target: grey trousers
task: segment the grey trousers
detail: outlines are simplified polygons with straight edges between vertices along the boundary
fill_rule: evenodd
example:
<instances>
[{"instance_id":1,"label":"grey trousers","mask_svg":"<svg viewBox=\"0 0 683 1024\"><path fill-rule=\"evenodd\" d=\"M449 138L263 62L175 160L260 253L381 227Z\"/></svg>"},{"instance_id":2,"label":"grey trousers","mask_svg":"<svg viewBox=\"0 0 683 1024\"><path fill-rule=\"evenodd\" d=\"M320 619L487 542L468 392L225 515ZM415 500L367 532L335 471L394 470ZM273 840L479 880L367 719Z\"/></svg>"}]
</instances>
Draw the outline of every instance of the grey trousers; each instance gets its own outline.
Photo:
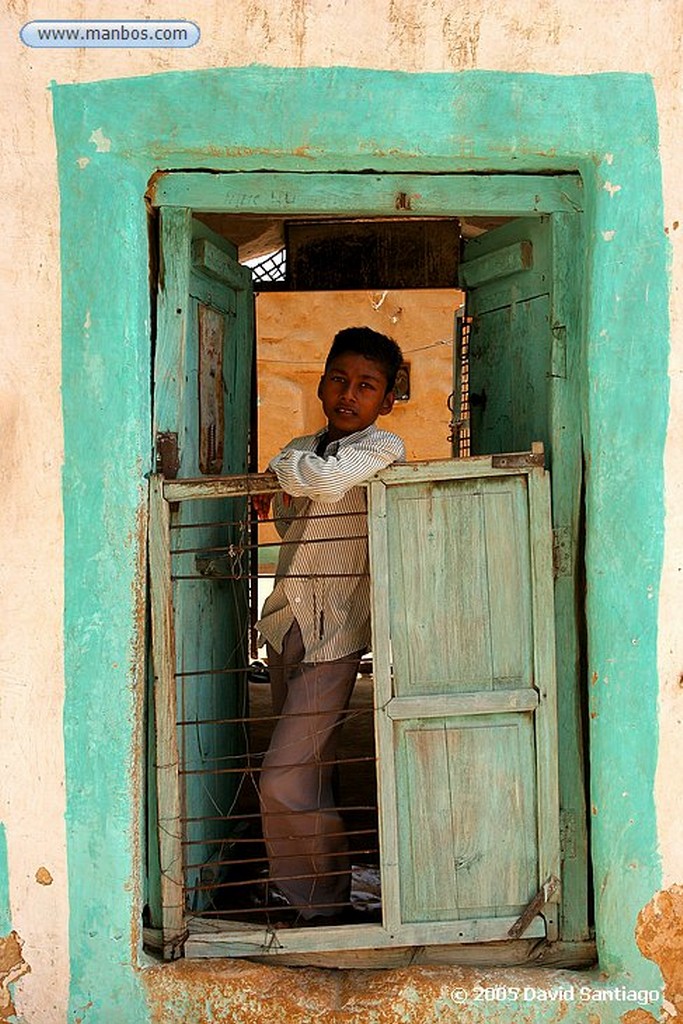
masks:
<instances>
[{"instance_id":1,"label":"grey trousers","mask_svg":"<svg viewBox=\"0 0 683 1024\"><path fill-rule=\"evenodd\" d=\"M356 652L336 661L315 664L303 662L305 653L299 627L296 621L286 635L281 654L268 645L268 658L274 714L279 716L262 767L260 789L263 829L269 860L270 879L305 919L339 913L350 897L350 868L343 822L334 805L332 779L341 724L351 696L362 652Z\"/></svg>"}]
</instances>

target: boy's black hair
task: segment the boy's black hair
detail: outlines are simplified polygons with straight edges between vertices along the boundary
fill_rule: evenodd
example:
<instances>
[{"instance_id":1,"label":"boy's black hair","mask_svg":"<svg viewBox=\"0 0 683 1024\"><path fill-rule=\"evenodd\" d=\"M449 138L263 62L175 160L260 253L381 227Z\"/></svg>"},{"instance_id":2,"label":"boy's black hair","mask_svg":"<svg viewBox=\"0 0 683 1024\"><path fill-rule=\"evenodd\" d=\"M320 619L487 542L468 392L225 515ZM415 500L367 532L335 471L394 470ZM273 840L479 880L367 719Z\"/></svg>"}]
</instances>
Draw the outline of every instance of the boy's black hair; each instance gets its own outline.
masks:
<instances>
[{"instance_id":1,"label":"boy's black hair","mask_svg":"<svg viewBox=\"0 0 683 1024\"><path fill-rule=\"evenodd\" d=\"M335 336L325 362L325 371L335 357L348 352L359 354L380 365L387 379L387 393L394 388L398 371L403 362L403 356L399 345L390 337L367 327L349 327L339 331Z\"/></svg>"}]
</instances>

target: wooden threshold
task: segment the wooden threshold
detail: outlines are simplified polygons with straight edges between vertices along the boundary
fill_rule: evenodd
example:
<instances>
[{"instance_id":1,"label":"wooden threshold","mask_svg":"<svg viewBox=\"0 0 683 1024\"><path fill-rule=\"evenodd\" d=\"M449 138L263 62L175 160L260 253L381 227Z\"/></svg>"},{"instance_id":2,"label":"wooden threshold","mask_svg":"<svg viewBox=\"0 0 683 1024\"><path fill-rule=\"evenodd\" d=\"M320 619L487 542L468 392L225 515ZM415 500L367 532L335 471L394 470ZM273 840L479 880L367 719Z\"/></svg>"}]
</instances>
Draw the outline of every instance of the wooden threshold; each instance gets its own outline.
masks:
<instances>
[{"instance_id":1,"label":"wooden threshold","mask_svg":"<svg viewBox=\"0 0 683 1024\"><path fill-rule=\"evenodd\" d=\"M188 933L184 953L187 958L238 958L260 963L346 969L382 969L413 965L453 965L496 968L513 967L550 967L560 969L585 969L597 964L596 944L591 940L572 942L548 941L543 934L517 940L393 945L397 940L379 925L347 925L327 928L269 929L248 924L230 924L194 918L188 921ZM543 921L538 917L530 931L543 929ZM478 931L482 931L482 922L478 922Z\"/></svg>"},{"instance_id":2,"label":"wooden threshold","mask_svg":"<svg viewBox=\"0 0 683 1024\"><path fill-rule=\"evenodd\" d=\"M188 936L185 945L185 957L240 957L265 956L269 958L291 955L307 957L311 954L326 954L337 957L344 952L365 956L382 951L394 953L432 946L452 946L500 944L517 919L513 916L424 923L403 923L396 929L385 928L380 924L341 925L298 928L283 928L202 918L190 918L186 921ZM527 926L525 939L537 942L546 938L546 921L539 915ZM507 940L502 945L509 945L511 941Z\"/></svg>"},{"instance_id":3,"label":"wooden threshold","mask_svg":"<svg viewBox=\"0 0 683 1024\"><path fill-rule=\"evenodd\" d=\"M591 941L570 943L552 942L537 939L485 944L421 946L366 950L345 950L334 952L314 952L307 954L284 954L278 956L277 963L286 966L308 966L344 969L385 969L416 965L431 966L456 966L484 968L543 967L574 970L591 968L597 964L596 945ZM251 957L244 958L261 963L273 963L273 956Z\"/></svg>"}]
</instances>

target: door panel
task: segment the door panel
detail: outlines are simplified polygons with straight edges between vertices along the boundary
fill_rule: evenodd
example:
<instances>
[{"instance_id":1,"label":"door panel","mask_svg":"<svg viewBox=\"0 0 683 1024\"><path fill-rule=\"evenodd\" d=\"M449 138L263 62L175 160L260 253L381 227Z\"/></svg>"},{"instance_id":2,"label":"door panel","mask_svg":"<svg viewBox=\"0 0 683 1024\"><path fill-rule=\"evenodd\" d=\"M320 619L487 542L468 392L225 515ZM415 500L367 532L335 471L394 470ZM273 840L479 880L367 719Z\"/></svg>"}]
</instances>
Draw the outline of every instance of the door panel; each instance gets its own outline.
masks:
<instances>
[{"instance_id":1,"label":"door panel","mask_svg":"<svg viewBox=\"0 0 683 1024\"><path fill-rule=\"evenodd\" d=\"M389 564L392 589L404 597L391 605L396 696L519 687L530 684L530 624L525 614L530 588L525 486L521 477L487 481L485 490L479 481L433 482L423 493L410 486L392 488L392 515L389 525L389 543L396 556ZM434 573L424 573L425 565L437 567ZM433 643L435 631L441 638L437 648ZM516 533L507 537L503 524Z\"/></svg>"},{"instance_id":2,"label":"door panel","mask_svg":"<svg viewBox=\"0 0 683 1024\"><path fill-rule=\"evenodd\" d=\"M233 500L185 502L171 509L173 596L177 682L176 692L184 871L187 909L208 908L214 898L213 884L229 872L229 866L205 867L208 861L226 861L230 838L219 816L228 813L236 795L239 775L230 769L239 768L245 747L243 734L228 719L243 716L246 694L243 668L246 663L249 620L247 564L244 582L225 586L218 577L213 559L196 551L214 548L236 552L236 568L239 575L240 553L248 544L245 500ZM192 218L188 210L161 210L161 268L158 307L159 334L154 373L155 437L176 446L178 477L247 472L254 330L251 274L238 263L235 247Z\"/></svg>"},{"instance_id":3,"label":"door panel","mask_svg":"<svg viewBox=\"0 0 683 1024\"><path fill-rule=\"evenodd\" d=\"M401 915L404 922L456 920L471 917L518 916L537 890L538 869L533 725L532 714L449 717L439 721L401 723L397 729L397 788L404 797L398 804ZM485 791L485 803L478 798Z\"/></svg>"},{"instance_id":4,"label":"door panel","mask_svg":"<svg viewBox=\"0 0 683 1024\"><path fill-rule=\"evenodd\" d=\"M586 704L586 669L581 641L583 615L582 540L581 340L583 253L581 215L557 212L549 216L519 218L466 243L460 270L470 319L471 450L473 454L519 451L540 439L544 444L552 474L553 523L562 557L556 563L555 595L559 716L562 724L559 736L563 863L562 939L585 939L590 935L589 915L585 732Z\"/></svg>"},{"instance_id":5,"label":"door panel","mask_svg":"<svg viewBox=\"0 0 683 1024\"><path fill-rule=\"evenodd\" d=\"M467 291L467 314L472 317L470 340L470 381L472 412L472 454L529 450L533 441L543 441L547 451L550 446L548 423L548 393L553 340L550 319L551 258L550 253L550 218L516 220L466 243L460 280Z\"/></svg>"},{"instance_id":6,"label":"door panel","mask_svg":"<svg viewBox=\"0 0 683 1024\"><path fill-rule=\"evenodd\" d=\"M379 778L386 922L400 941L402 932L413 941L429 940L431 928L453 922L453 942L461 935L505 939L509 928L550 875L559 876L559 838L553 608L549 479L541 468L519 473L497 472L492 466L476 476L465 459L413 467L392 467L370 486L370 535L373 564L373 600ZM556 935L554 908L546 908L544 917L535 921L536 934Z\"/></svg>"}]
</instances>

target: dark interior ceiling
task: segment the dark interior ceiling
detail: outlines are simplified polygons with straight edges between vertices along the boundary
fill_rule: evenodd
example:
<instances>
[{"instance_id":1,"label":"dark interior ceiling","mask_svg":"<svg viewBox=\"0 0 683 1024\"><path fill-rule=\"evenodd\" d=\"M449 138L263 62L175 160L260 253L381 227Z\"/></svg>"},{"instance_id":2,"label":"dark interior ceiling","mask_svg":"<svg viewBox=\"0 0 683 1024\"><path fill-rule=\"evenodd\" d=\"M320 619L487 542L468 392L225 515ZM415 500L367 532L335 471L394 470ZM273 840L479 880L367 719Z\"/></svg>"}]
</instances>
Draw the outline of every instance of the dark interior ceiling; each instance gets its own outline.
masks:
<instances>
[{"instance_id":1,"label":"dark interior ceiling","mask_svg":"<svg viewBox=\"0 0 683 1024\"><path fill-rule=\"evenodd\" d=\"M242 214L238 215L222 213L197 213L197 217L218 234L229 240L237 246L241 263L283 249L285 242L285 225L295 223L291 218ZM473 218L459 218L461 236L465 239L475 237L505 222L510 218L471 217ZM354 220L352 218L339 218L340 221ZM306 221L311 221L313 217L305 217Z\"/></svg>"}]
</instances>

